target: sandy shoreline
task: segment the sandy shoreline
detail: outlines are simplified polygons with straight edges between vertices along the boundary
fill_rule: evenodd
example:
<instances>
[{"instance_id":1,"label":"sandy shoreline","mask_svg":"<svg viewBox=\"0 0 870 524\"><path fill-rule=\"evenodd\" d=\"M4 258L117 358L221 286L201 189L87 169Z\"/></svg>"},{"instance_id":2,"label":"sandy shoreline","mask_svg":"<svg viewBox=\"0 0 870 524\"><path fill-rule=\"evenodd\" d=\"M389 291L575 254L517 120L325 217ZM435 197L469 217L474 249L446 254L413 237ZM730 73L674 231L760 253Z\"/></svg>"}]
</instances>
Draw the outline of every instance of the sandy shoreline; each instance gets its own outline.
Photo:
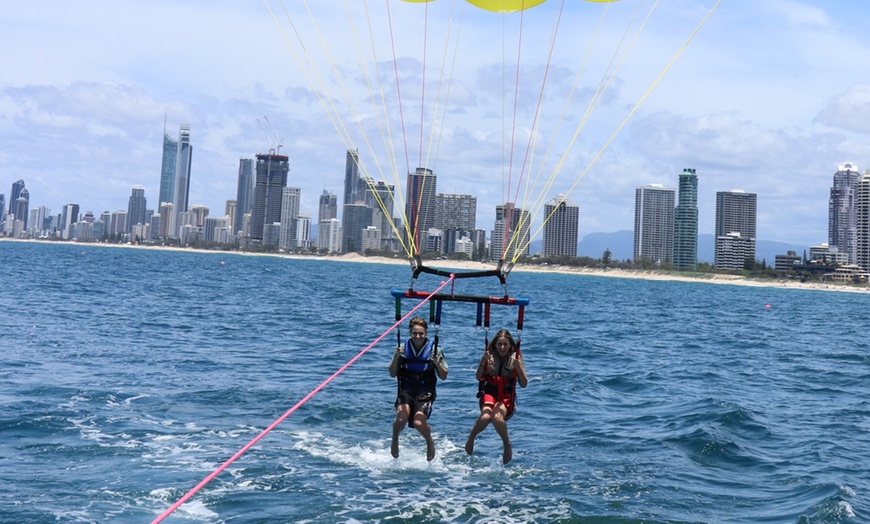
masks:
<instances>
[{"instance_id":1,"label":"sandy shoreline","mask_svg":"<svg viewBox=\"0 0 870 524\"><path fill-rule=\"evenodd\" d=\"M753 279L736 275L714 274L697 274L685 275L662 271L646 270L600 269L569 266L547 265L515 265L511 272L559 273L604 277L689 282L731 285L862 293L870 293L870 286L861 287L836 283L803 282L788 280ZM315 256L271 253L256 253L232 251L217 251L187 248L158 246L138 246L121 244L80 243L64 242L81 247L117 248L191 252L218 255L263 256L311 260L372 263L399 265L410 265L406 259L395 259L383 257L367 257L354 253L337 256ZM494 269L494 265L478 262L464 261L440 260L427 263L428 267L473 271ZM0 241L42 243L56 243L37 240L0 238Z\"/></svg>"}]
</instances>

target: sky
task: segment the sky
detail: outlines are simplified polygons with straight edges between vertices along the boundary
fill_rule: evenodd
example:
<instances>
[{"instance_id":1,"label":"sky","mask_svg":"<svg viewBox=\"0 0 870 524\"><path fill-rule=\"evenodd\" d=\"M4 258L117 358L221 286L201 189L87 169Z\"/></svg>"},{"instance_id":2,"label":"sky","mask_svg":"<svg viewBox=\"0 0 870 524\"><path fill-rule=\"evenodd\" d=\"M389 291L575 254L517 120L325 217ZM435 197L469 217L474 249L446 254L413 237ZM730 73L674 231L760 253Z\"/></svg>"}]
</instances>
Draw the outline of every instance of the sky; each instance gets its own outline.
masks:
<instances>
[{"instance_id":1,"label":"sky","mask_svg":"<svg viewBox=\"0 0 870 524\"><path fill-rule=\"evenodd\" d=\"M301 187L301 210L316 220L319 195L325 190L342 197L346 148L359 149L363 172L405 190L406 171L425 165L438 175L437 192L473 194L478 198L477 227L492 230L496 205L512 200L533 213L532 233L543 223L543 202L562 194L580 207L580 235L633 229L635 188L653 183L675 188L683 168L694 168L699 178L699 233L713 233L716 192L738 189L758 194L758 238L807 246L827 242L827 200L833 174L844 161L870 169L870 15L863 0L722 0L682 53L676 55L717 1L713 0L661 0L625 0L609 3L551 0L523 12L505 15L484 11L459 0L412 3L389 0L322 0L308 4L300 0L81 0L0 3L0 192L8 196L13 182L24 179L32 207L47 206L57 215L68 202L94 212L125 210L133 185L144 185L149 208L157 208L164 131L177 139L179 124L190 124L193 155L189 203L209 206L211 215L223 215L226 200L235 198L239 160L274 150L290 158L289 186ZM551 53L550 48L555 21L559 23Z\"/></svg>"}]
</instances>

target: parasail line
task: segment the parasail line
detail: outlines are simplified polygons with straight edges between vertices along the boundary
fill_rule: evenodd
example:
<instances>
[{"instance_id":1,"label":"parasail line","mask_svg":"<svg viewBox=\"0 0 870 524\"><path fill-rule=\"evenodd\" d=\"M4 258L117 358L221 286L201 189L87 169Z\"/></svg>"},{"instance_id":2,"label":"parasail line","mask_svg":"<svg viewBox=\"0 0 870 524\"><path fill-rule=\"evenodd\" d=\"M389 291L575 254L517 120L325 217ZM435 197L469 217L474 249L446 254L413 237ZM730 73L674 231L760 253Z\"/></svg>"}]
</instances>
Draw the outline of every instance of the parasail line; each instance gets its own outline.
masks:
<instances>
[{"instance_id":1,"label":"parasail line","mask_svg":"<svg viewBox=\"0 0 870 524\"><path fill-rule=\"evenodd\" d=\"M395 322L392 326L329 377L316 387L280 417L244 446L235 454L210 474L169 508L156 518L151 524L157 524L161 522L212 480L226 468L240 457L300 407L359 359L375 345L382 340L427 302L436 294L456 278L452 275L442 283L439 287L422 300L403 317Z\"/></svg>"}]
</instances>

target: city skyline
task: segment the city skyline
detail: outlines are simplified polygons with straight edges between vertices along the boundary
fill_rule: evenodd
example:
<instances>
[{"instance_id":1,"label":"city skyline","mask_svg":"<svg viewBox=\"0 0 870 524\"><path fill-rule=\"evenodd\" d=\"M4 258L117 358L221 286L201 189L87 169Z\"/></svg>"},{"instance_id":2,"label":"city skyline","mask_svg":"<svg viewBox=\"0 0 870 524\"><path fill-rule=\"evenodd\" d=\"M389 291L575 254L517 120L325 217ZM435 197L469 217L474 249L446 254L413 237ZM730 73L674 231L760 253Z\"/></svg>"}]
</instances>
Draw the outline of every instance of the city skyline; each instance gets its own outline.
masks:
<instances>
[{"instance_id":1,"label":"city skyline","mask_svg":"<svg viewBox=\"0 0 870 524\"><path fill-rule=\"evenodd\" d=\"M168 17L155 5L136 1L94 10L50 1L1 6L0 41L9 52L0 57L2 67L17 74L0 85L0 185L5 193L13 180L25 179L34 204L57 210L73 201L94 212L125 209L131 186L143 185L151 208L158 209L164 122L170 137L181 123L190 123L197 153L191 172L189 201L218 211L235 192L239 161L280 146L290 158L290 184L301 189L301 209L314 210L323 189L339 193L345 160L335 153L347 149L302 78L267 9L261 5L177 3L178 16ZM758 218L758 237L812 246L826 240L830 175L841 162L870 166L870 64L858 59L870 50L870 36L853 28L866 26L870 15L861 6L819 1L723 2L614 142L567 198L581 205L580 233L632 229L632 188L656 182L690 164L705 176L698 204L702 210L714 206L715 190L742 189L765 197ZM480 227L490 228L497 204L512 200L500 185L505 172L501 138L487 112L503 112L486 83L503 72L489 52L460 56L451 98L467 118L451 120L434 169L442 191L477 195ZM655 13L638 55L617 75L598 116L566 159L561 182L571 181L646 89L663 61L668 60L714 2L675 1ZM467 7L462 35L501 42L500 26ZM417 5L395 4L397 40L419 43L417 19L408 14ZM565 25L580 28L597 21L602 4L568 3ZM415 45L400 47L399 63L408 76L419 76L420 56ZM538 31L540 19L552 19L554 0L528 11L529 33ZM565 57L555 59L550 82L561 88L571 87ZM624 1L607 5L615 25L635 8ZM442 24L449 1L427 3L434 22ZM541 54L523 49L526 69L541 68ZM713 232L713 217L701 211L699 233ZM350 46L335 59L343 68L351 67ZM118 40L129 41L131 51L102 44ZM541 123L541 134L553 128L553 111ZM580 91L594 88L594 77L580 82ZM290 14L299 17L299 6L288 4ZM183 48L185 60L169 59ZM370 164L375 160L354 143ZM566 190L556 186L545 198ZM184 22L208 20L203 27ZM412 150L412 170L419 156Z\"/></svg>"}]
</instances>

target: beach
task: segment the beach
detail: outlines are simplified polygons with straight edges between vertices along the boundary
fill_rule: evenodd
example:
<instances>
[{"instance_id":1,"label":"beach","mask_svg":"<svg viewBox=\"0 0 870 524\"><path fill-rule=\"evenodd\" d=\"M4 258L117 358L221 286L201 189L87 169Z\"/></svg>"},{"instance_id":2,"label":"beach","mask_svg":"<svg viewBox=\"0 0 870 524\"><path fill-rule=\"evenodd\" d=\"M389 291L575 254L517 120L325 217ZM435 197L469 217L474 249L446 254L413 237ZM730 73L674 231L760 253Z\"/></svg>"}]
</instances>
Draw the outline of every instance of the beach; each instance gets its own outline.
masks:
<instances>
[{"instance_id":1,"label":"beach","mask_svg":"<svg viewBox=\"0 0 870 524\"><path fill-rule=\"evenodd\" d=\"M532 264L516 264L509 272L523 272L558 273L617 278L690 282L716 284L844 292L861 293L870 293L870 286L859 286L839 283L819 282L802 282L798 280L788 279L751 278L738 275L711 273L696 273L682 274L672 271L644 270L630 270L615 268L592 268L573 266ZM115 248L191 252L210 254L229 254L247 256L263 256L301 259L320 260L326 262L353 262L404 265L409 265L409 260L402 258L392 258L377 256L365 256L355 253L333 256L321 256L275 253L259 253L235 251L219 251L167 246L119 244L63 242L84 248ZM472 261L440 260L428 260L423 263L428 267L447 270L470 271L482 271L495 269L495 264ZM0 238L0 241L44 243L58 243L55 241L46 241L30 239L20 239Z\"/></svg>"}]
</instances>

